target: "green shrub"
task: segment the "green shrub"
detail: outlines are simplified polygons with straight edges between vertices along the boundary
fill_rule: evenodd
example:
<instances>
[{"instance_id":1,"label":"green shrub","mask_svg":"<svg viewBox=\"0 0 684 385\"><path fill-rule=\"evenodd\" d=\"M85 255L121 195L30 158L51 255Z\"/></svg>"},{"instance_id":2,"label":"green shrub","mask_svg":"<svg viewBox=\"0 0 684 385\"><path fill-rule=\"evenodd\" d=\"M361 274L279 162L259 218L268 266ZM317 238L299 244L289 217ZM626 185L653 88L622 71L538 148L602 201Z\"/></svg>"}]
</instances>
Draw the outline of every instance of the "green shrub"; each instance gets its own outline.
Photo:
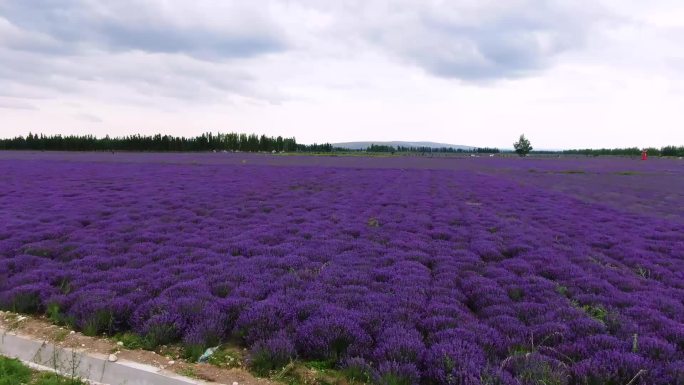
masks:
<instances>
[{"instance_id":1,"label":"green shrub","mask_svg":"<svg viewBox=\"0 0 684 385\"><path fill-rule=\"evenodd\" d=\"M74 328L76 322L74 316L69 316L61 312L60 306L55 303L51 303L47 305L46 314L47 316L54 324L66 326L70 328Z\"/></svg>"},{"instance_id":2,"label":"green shrub","mask_svg":"<svg viewBox=\"0 0 684 385\"><path fill-rule=\"evenodd\" d=\"M204 345L196 344L183 344L182 356L190 361L196 362L199 358L205 351L206 349Z\"/></svg>"},{"instance_id":3,"label":"green shrub","mask_svg":"<svg viewBox=\"0 0 684 385\"><path fill-rule=\"evenodd\" d=\"M143 349L146 345L143 337L133 333L125 333L115 336L115 340L122 342L124 347L128 349Z\"/></svg>"}]
</instances>

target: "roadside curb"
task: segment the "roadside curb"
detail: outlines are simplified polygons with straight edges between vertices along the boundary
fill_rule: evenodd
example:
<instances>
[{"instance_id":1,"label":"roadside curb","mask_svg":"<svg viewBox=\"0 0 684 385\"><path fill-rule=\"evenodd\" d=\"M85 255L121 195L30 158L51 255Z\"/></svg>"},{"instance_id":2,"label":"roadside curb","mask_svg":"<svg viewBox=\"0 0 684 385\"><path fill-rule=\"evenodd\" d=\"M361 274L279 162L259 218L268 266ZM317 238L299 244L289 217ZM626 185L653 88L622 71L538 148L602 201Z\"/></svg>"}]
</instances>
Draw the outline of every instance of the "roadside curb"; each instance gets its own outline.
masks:
<instances>
[{"instance_id":1,"label":"roadside curb","mask_svg":"<svg viewBox=\"0 0 684 385\"><path fill-rule=\"evenodd\" d=\"M38 370L49 370L68 376L74 375L97 384L120 385L205 385L210 383L181 376L153 366L121 359L115 362L108 361L108 356L94 353L87 353L79 349L64 348L58 347L49 342L37 340L0 328L0 354L8 357L17 358Z\"/></svg>"}]
</instances>

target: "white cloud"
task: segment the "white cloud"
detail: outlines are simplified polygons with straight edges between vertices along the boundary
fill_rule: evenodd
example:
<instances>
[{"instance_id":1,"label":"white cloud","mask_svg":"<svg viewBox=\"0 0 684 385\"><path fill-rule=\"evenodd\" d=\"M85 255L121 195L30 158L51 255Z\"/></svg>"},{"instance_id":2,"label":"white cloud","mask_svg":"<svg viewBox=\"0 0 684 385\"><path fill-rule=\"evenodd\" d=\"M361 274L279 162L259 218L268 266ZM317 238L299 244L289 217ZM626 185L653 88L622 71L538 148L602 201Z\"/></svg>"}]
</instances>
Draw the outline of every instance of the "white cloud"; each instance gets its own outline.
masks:
<instances>
[{"instance_id":1,"label":"white cloud","mask_svg":"<svg viewBox=\"0 0 684 385\"><path fill-rule=\"evenodd\" d=\"M6 109L23 110L36 110L37 108L31 104L21 100L15 100L7 98L0 98L0 108Z\"/></svg>"},{"instance_id":2,"label":"white cloud","mask_svg":"<svg viewBox=\"0 0 684 385\"><path fill-rule=\"evenodd\" d=\"M271 1L115 2L42 0L35 2L0 0L0 103L3 124L0 135L19 135L32 131L121 135L135 132L192 135L209 130L231 130L296 136L300 141L397 140L430 140L460 144L506 146L523 131L533 139L536 148L684 144L684 135L677 125L684 118L678 107L684 100L684 55L680 54L684 24L675 15L684 14L684 6L672 1L559 1L386 0L330 2L307 0Z\"/></svg>"}]
</instances>

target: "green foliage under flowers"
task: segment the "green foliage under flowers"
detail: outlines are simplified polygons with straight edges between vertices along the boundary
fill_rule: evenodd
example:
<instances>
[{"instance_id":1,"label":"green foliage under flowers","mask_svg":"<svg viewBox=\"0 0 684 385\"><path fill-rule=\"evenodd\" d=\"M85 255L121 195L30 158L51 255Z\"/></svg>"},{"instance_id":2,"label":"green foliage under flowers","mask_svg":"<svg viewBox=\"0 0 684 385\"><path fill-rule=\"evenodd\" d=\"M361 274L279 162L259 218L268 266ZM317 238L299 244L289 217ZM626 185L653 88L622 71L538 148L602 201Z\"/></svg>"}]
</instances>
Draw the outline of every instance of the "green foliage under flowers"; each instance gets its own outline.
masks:
<instances>
[{"instance_id":1,"label":"green foliage under flowers","mask_svg":"<svg viewBox=\"0 0 684 385\"><path fill-rule=\"evenodd\" d=\"M345 378L354 383L362 383L366 384L372 382L371 373L367 369L360 367L356 366L352 366L346 368L342 370L342 374Z\"/></svg>"},{"instance_id":2,"label":"green foliage under flowers","mask_svg":"<svg viewBox=\"0 0 684 385\"><path fill-rule=\"evenodd\" d=\"M539 363L539 364L526 367L520 374L520 378L524 380L526 384L543 385L563 385L567 383L567 375L561 372L556 370L546 363Z\"/></svg>"},{"instance_id":3,"label":"green foliage under flowers","mask_svg":"<svg viewBox=\"0 0 684 385\"><path fill-rule=\"evenodd\" d=\"M141 349L145 348L146 344L143 338L137 334L131 333L125 333L119 334L113 338L118 341L123 343L123 345L126 349L130 349L132 350L137 349Z\"/></svg>"},{"instance_id":4,"label":"green foliage under flowers","mask_svg":"<svg viewBox=\"0 0 684 385\"><path fill-rule=\"evenodd\" d=\"M112 312L108 310L100 310L95 312L91 318L87 320L83 328L83 333L88 336L95 336L104 333L108 333L112 331L113 327L114 316Z\"/></svg>"},{"instance_id":5,"label":"green foliage under flowers","mask_svg":"<svg viewBox=\"0 0 684 385\"><path fill-rule=\"evenodd\" d=\"M581 308L586 314L602 323L606 324L607 319L608 315L608 311L604 307L600 305L583 305Z\"/></svg>"},{"instance_id":6,"label":"green foliage under flowers","mask_svg":"<svg viewBox=\"0 0 684 385\"><path fill-rule=\"evenodd\" d=\"M168 344L174 342L177 338L178 330L172 325L157 325L149 330L147 334L142 338L143 344L143 349L149 350L153 350L158 346Z\"/></svg>"},{"instance_id":7,"label":"green foliage under flowers","mask_svg":"<svg viewBox=\"0 0 684 385\"><path fill-rule=\"evenodd\" d=\"M273 371L283 368L288 362L276 359L271 353L264 349L253 352L250 358L249 364L250 368L256 375L261 376L266 376Z\"/></svg>"},{"instance_id":8,"label":"green foliage under flowers","mask_svg":"<svg viewBox=\"0 0 684 385\"><path fill-rule=\"evenodd\" d=\"M34 314L40 312L41 302L39 296L37 292L29 292L27 293L19 293L13 298L12 305L10 310L17 313Z\"/></svg>"},{"instance_id":9,"label":"green foliage under flowers","mask_svg":"<svg viewBox=\"0 0 684 385\"><path fill-rule=\"evenodd\" d=\"M192 362L196 362L199 358L206 350L205 346L198 344L184 344L182 352L183 353L183 357L187 359Z\"/></svg>"},{"instance_id":10,"label":"green foliage under flowers","mask_svg":"<svg viewBox=\"0 0 684 385\"><path fill-rule=\"evenodd\" d=\"M76 321L73 316L67 316L66 314L62 313L59 305L55 303L51 303L47 305L46 313L47 317L55 324L64 326L74 329Z\"/></svg>"},{"instance_id":11,"label":"green foliage under flowers","mask_svg":"<svg viewBox=\"0 0 684 385\"><path fill-rule=\"evenodd\" d=\"M394 373L387 373L382 375L379 380L379 384L384 385L413 385L411 379Z\"/></svg>"}]
</instances>

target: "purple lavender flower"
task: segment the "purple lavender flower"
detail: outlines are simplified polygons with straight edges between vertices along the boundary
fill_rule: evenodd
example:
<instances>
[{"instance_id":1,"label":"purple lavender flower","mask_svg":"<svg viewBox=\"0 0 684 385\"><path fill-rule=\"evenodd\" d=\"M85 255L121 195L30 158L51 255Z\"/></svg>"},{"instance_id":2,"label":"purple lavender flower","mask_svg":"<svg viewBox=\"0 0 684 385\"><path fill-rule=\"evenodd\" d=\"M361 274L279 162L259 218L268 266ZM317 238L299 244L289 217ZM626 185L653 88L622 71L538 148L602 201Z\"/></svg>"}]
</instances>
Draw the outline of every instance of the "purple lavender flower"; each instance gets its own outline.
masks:
<instances>
[{"instance_id":1,"label":"purple lavender flower","mask_svg":"<svg viewBox=\"0 0 684 385\"><path fill-rule=\"evenodd\" d=\"M237 337L270 371L296 357L333 362L354 376L383 383L530 384L543 380L555 384L681 384L684 349L684 205L684 163L672 159L635 162L628 159L474 159L411 157L279 157L251 154L125 154L0 152L0 308L48 316L53 320L93 334L133 331L141 336L146 347L178 342L193 352Z\"/></svg>"}]
</instances>

